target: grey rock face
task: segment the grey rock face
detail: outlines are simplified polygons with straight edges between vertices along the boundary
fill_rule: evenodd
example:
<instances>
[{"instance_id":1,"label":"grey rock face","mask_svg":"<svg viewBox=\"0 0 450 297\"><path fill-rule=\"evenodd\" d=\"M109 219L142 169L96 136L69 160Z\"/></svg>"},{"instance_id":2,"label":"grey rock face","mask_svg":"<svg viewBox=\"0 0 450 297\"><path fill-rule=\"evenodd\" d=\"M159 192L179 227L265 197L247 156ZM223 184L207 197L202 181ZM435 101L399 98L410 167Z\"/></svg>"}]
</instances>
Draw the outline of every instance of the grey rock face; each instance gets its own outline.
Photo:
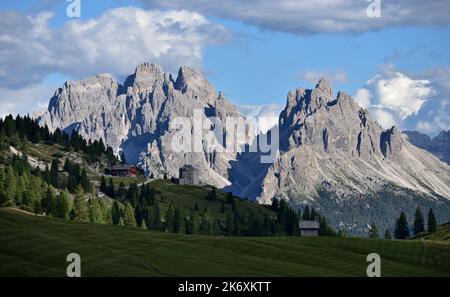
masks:
<instances>
[{"instance_id":1,"label":"grey rock face","mask_svg":"<svg viewBox=\"0 0 450 297\"><path fill-rule=\"evenodd\" d=\"M145 170L159 176L167 172L169 176L177 177L179 168L186 164L192 165L199 169L202 182L222 187L228 185L227 175L230 160L234 159L237 154L230 152L211 152L205 149L207 146L206 142L202 152L179 153L174 151L171 145L172 138L177 131L169 130L170 121L177 117L192 117L194 109L201 109L203 119L214 116L224 121L226 116L242 117L235 107L221 94L217 94L214 88L198 71L185 67L180 68L176 81L158 65L146 63L137 66L135 73L127 77L123 85L119 84L109 75L101 75L78 81L70 81L56 91L49 104L48 110L38 118L42 125L47 124L52 131L58 128L68 130L74 129L88 139L102 139L117 152L123 151L127 161L138 164ZM250 129L243 137L251 140L253 136Z\"/></svg>"},{"instance_id":2,"label":"grey rock face","mask_svg":"<svg viewBox=\"0 0 450 297\"><path fill-rule=\"evenodd\" d=\"M41 124L47 124L51 130L58 128L69 130L74 129L86 138L93 139L101 138L118 152L123 151L127 161L138 164L146 171L161 177L165 172L177 178L179 168L188 163L199 169L201 181L231 190L241 196L256 199L263 203L270 203L273 197L283 197L295 204L303 200L314 200L324 189L338 199L344 199L349 196L378 193L388 185L410 190L428 196L450 198L450 167L432 155L412 145L396 127L385 130L347 94L339 91L335 97L331 86L325 79L321 79L313 90L300 88L288 93L286 105L279 118L280 146L273 164L261 164L258 152L240 154L207 150L222 136L216 135L204 141L200 152L184 153L175 152L170 144L177 131L169 129L169 125L175 117L192 117L195 109L201 109L201 115L210 129L215 125L206 118L216 117L224 122L227 116L240 117L238 110L198 72L186 67L181 67L175 80L158 65L146 63L138 66L133 74L126 78L124 84L119 84L109 75L100 75L83 80L66 82L51 98L48 109L39 119ZM238 141L243 144L254 140L253 129L247 129ZM443 135L437 142L443 146L447 143Z\"/></svg>"},{"instance_id":3,"label":"grey rock face","mask_svg":"<svg viewBox=\"0 0 450 297\"><path fill-rule=\"evenodd\" d=\"M414 131L404 131L403 133L407 135L410 142L416 146L423 149L428 151L433 154L441 160L445 162L450 165L450 130L448 131L442 131L439 135L432 139L427 135Z\"/></svg>"},{"instance_id":4,"label":"grey rock face","mask_svg":"<svg viewBox=\"0 0 450 297\"><path fill-rule=\"evenodd\" d=\"M390 184L429 195L450 198L450 167L443 163L430 154L411 145L396 127L384 131L379 124L347 94L340 92L334 97L330 84L322 79L313 90L298 89L288 94L286 107L281 113L279 122L280 130L280 153L274 164L269 167L263 180L260 194L256 198L262 203L270 203L273 197L282 197L295 203L302 199L313 200L319 196L319 191L324 190L334 193L335 197L343 199L350 196L381 192L385 186Z\"/></svg>"}]
</instances>

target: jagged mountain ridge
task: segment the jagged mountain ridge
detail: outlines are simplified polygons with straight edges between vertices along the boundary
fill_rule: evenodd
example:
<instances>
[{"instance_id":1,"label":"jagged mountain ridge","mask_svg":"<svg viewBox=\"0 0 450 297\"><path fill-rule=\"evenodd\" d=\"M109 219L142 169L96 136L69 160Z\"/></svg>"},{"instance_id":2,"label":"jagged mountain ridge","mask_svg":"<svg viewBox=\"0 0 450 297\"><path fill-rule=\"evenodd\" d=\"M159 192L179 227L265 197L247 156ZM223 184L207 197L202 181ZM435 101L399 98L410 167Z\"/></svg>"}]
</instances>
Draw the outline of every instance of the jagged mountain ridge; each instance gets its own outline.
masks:
<instances>
[{"instance_id":1,"label":"jagged mountain ridge","mask_svg":"<svg viewBox=\"0 0 450 297\"><path fill-rule=\"evenodd\" d=\"M216 116L223 120L227 116L243 117L234 106L195 70L182 66L175 80L158 65L143 63L121 85L106 73L82 80L66 82L52 97L47 111L39 117L40 124L49 126L51 130L58 128L68 131L75 129L84 137L90 139L102 139L118 152L122 150L128 162L137 163L145 170L161 177L165 171L172 176L178 176L178 169L186 163L199 168L201 181L231 191L237 195L257 200L267 205L275 197L286 199L294 206L306 203L314 205L327 215L335 226L344 224L356 234L365 233L365 224L376 221L384 228L393 225L393 220L400 210L408 212L418 205L435 208L438 217L450 220L450 167L431 154L412 145L396 127L385 130L347 94L339 92L335 97L330 84L322 78L313 90L300 88L288 93L286 105L279 117L279 149L272 164L264 164L260 162L261 153L208 152L205 148L212 142L205 142L201 153L174 153L169 145L175 131L169 129L169 123L177 116L192 117L194 108L202 109L202 117L208 122L208 117ZM254 138L253 129L249 127L240 143L250 143L261 136Z\"/></svg>"},{"instance_id":2,"label":"jagged mountain ridge","mask_svg":"<svg viewBox=\"0 0 450 297\"><path fill-rule=\"evenodd\" d=\"M300 88L288 94L286 108L281 112L279 121L280 133L280 154L273 164L267 169L267 174L262 181L261 193L257 198L263 203L270 203L271 198L276 196L291 200L293 196L313 199L319 195L319 190L326 190L341 198L348 196L379 192L389 183L401 188L407 188L429 196L450 198L450 167L440 161L435 157L417 148L409 142L396 127L385 130L347 94L339 92L335 98L330 84L322 78L313 90L309 90Z\"/></svg>"},{"instance_id":3,"label":"jagged mountain ridge","mask_svg":"<svg viewBox=\"0 0 450 297\"><path fill-rule=\"evenodd\" d=\"M407 135L410 142L416 146L425 150L433 154L441 160L446 163L450 165L450 130L446 131L441 131L435 138L430 138L429 136L416 131L405 131L402 133Z\"/></svg>"},{"instance_id":4,"label":"jagged mountain ridge","mask_svg":"<svg viewBox=\"0 0 450 297\"><path fill-rule=\"evenodd\" d=\"M161 177L165 172L170 176L178 176L178 170L185 164L191 164L199 169L201 181L220 187L228 185L227 172L230 160L235 159L235 153L229 152L218 153L210 152L205 149L201 152L183 153L174 152L171 147L171 141L175 131L169 131L169 124L174 118L179 116L192 118L194 109L201 109L203 120L214 115L223 121L227 116L243 117L238 111L221 93L217 94L213 86L197 71L187 67L181 67L175 80L158 65L145 63L137 66L134 74L127 77L123 85L115 81L111 75L107 74L98 75L84 80L66 82L63 87L58 89L50 101L47 111L37 119L43 125L47 125L51 131L59 128L68 131L74 129L88 139L102 139L117 152L123 151L127 161L138 164L145 170ZM244 138L252 139L252 129L247 130ZM204 147L209 145L205 142Z\"/></svg>"},{"instance_id":5,"label":"jagged mountain ridge","mask_svg":"<svg viewBox=\"0 0 450 297\"><path fill-rule=\"evenodd\" d=\"M75 129L86 138L93 139L103 138L107 144L117 150L123 150L128 161L137 163L146 170L161 175L165 172L177 177L179 167L185 164L191 164L199 168L204 182L228 189L241 196L256 199L263 203L269 203L273 197L282 197L295 202L304 198L312 200L324 189L341 198L349 195L375 193L388 184L416 191L431 197L437 196L450 198L450 168L431 155L410 144L397 128L383 129L349 96L343 92L334 95L330 84L322 78L314 89L296 89L288 94L286 105L279 118L280 146L275 162L268 165L259 163L258 153L194 153L182 154L172 152L169 144L174 131L169 131L169 122L177 116L191 116L194 108L202 108L204 117L217 116L223 120L227 115L241 116L235 107L227 100L198 72L186 67L181 67L175 80L158 65L145 63L137 66L136 71L120 85L108 74L98 75L84 80L66 82L63 87L57 90L50 101L48 110L39 118L41 124L47 124L51 130L58 128L69 130ZM248 139L254 139L249 128Z\"/></svg>"}]
</instances>

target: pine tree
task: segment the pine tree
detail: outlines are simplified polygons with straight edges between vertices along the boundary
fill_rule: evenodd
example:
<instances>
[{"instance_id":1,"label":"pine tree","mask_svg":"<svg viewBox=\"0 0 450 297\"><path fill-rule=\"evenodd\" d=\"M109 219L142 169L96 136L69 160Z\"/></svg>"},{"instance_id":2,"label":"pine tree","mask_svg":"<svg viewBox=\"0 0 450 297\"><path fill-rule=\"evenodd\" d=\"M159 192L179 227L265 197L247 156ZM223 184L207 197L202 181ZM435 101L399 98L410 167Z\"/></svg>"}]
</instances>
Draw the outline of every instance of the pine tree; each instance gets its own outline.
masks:
<instances>
[{"instance_id":1,"label":"pine tree","mask_svg":"<svg viewBox=\"0 0 450 297\"><path fill-rule=\"evenodd\" d=\"M398 239L406 239L410 237L408 225L406 214L403 212L401 212L400 216L397 220L395 229L394 234L395 238Z\"/></svg>"},{"instance_id":2,"label":"pine tree","mask_svg":"<svg viewBox=\"0 0 450 297\"><path fill-rule=\"evenodd\" d=\"M211 219L208 212L206 208L205 209L202 215L200 227L200 231L204 234L211 234Z\"/></svg>"},{"instance_id":3,"label":"pine tree","mask_svg":"<svg viewBox=\"0 0 450 297\"><path fill-rule=\"evenodd\" d=\"M66 219L70 218L69 217L70 205L69 198L66 192L61 192L59 196L56 199L55 207L55 211L56 217Z\"/></svg>"},{"instance_id":4,"label":"pine tree","mask_svg":"<svg viewBox=\"0 0 450 297\"><path fill-rule=\"evenodd\" d=\"M158 230L162 230L161 221L160 209L158 203L154 203L156 204L152 207L152 214L153 214L151 218L151 229Z\"/></svg>"},{"instance_id":5,"label":"pine tree","mask_svg":"<svg viewBox=\"0 0 450 297\"><path fill-rule=\"evenodd\" d=\"M173 231L175 233L183 233L184 227L184 222L183 211L177 206L174 211Z\"/></svg>"},{"instance_id":6,"label":"pine tree","mask_svg":"<svg viewBox=\"0 0 450 297\"><path fill-rule=\"evenodd\" d=\"M52 190L49 186L42 200L41 201L41 205L42 209L45 214L46 215L50 215L53 213L54 207L54 195Z\"/></svg>"},{"instance_id":7,"label":"pine tree","mask_svg":"<svg viewBox=\"0 0 450 297\"><path fill-rule=\"evenodd\" d=\"M142 220L141 224L140 225L140 229L143 230L147 230L147 226L145 222L145 220Z\"/></svg>"},{"instance_id":8,"label":"pine tree","mask_svg":"<svg viewBox=\"0 0 450 297\"><path fill-rule=\"evenodd\" d=\"M389 230L386 230L384 235L384 239L390 240L391 238L392 240L392 236Z\"/></svg>"},{"instance_id":9,"label":"pine tree","mask_svg":"<svg viewBox=\"0 0 450 297\"><path fill-rule=\"evenodd\" d=\"M369 233L369 238L379 238L378 229L375 223L373 221L371 225L370 224Z\"/></svg>"},{"instance_id":10,"label":"pine tree","mask_svg":"<svg viewBox=\"0 0 450 297\"><path fill-rule=\"evenodd\" d=\"M220 209L221 213L225 213L225 205L223 201L221 204L221 211Z\"/></svg>"},{"instance_id":11,"label":"pine tree","mask_svg":"<svg viewBox=\"0 0 450 297\"><path fill-rule=\"evenodd\" d=\"M194 212L193 214L192 212L188 220L186 228L186 233L190 234L194 234L198 233L198 229L197 222Z\"/></svg>"},{"instance_id":12,"label":"pine tree","mask_svg":"<svg viewBox=\"0 0 450 297\"><path fill-rule=\"evenodd\" d=\"M435 217L434 214L433 210L430 208L428 215L428 232L431 233L435 232L437 228L437 222Z\"/></svg>"},{"instance_id":13,"label":"pine tree","mask_svg":"<svg viewBox=\"0 0 450 297\"><path fill-rule=\"evenodd\" d=\"M131 204L127 203L124 212L123 220L125 226L136 227L136 221L135 219L133 207L132 208Z\"/></svg>"},{"instance_id":14,"label":"pine tree","mask_svg":"<svg viewBox=\"0 0 450 297\"><path fill-rule=\"evenodd\" d=\"M228 212L226 218L226 231L229 235L233 234L234 230L235 229L233 216L231 212Z\"/></svg>"},{"instance_id":15,"label":"pine tree","mask_svg":"<svg viewBox=\"0 0 450 297\"><path fill-rule=\"evenodd\" d=\"M116 199L121 199L119 200L125 201L127 193L127 190L124 182L122 180L119 185L118 191L117 191L116 195Z\"/></svg>"},{"instance_id":16,"label":"pine tree","mask_svg":"<svg viewBox=\"0 0 450 297\"><path fill-rule=\"evenodd\" d=\"M98 199L94 199L92 198L88 201L90 202L89 213L89 221L90 223L101 224L104 222L103 217L101 206L101 205Z\"/></svg>"},{"instance_id":17,"label":"pine tree","mask_svg":"<svg viewBox=\"0 0 450 297\"><path fill-rule=\"evenodd\" d=\"M305 208L305 210L304 210L302 219L305 220L310 220L310 212L308 204Z\"/></svg>"},{"instance_id":18,"label":"pine tree","mask_svg":"<svg viewBox=\"0 0 450 297\"><path fill-rule=\"evenodd\" d=\"M166 227L166 231L169 232L174 232L174 212L172 204L170 204L168 209L167 209L165 217Z\"/></svg>"},{"instance_id":19,"label":"pine tree","mask_svg":"<svg viewBox=\"0 0 450 297\"><path fill-rule=\"evenodd\" d=\"M114 225L118 225L121 217L121 211L119 205L117 201L114 201L111 209L112 219L112 221Z\"/></svg>"},{"instance_id":20,"label":"pine tree","mask_svg":"<svg viewBox=\"0 0 450 297\"><path fill-rule=\"evenodd\" d=\"M101 180L101 181L99 189L101 192L106 194L107 192L107 183L104 175L102 175Z\"/></svg>"},{"instance_id":21,"label":"pine tree","mask_svg":"<svg viewBox=\"0 0 450 297\"><path fill-rule=\"evenodd\" d=\"M6 167L4 175L4 184L3 189L4 187L4 192L1 202L0 200L0 205L3 206L13 206L14 204L14 200L17 193L17 177L11 165L10 165Z\"/></svg>"},{"instance_id":22,"label":"pine tree","mask_svg":"<svg viewBox=\"0 0 450 297\"><path fill-rule=\"evenodd\" d=\"M107 195L112 198L115 198L115 189L113 181L112 177L111 179L110 177L106 192Z\"/></svg>"},{"instance_id":23,"label":"pine tree","mask_svg":"<svg viewBox=\"0 0 450 297\"><path fill-rule=\"evenodd\" d=\"M87 175L86 169L83 169L81 175L80 180L80 184L83 189L85 193L90 193L91 191L91 187L90 182Z\"/></svg>"},{"instance_id":24,"label":"pine tree","mask_svg":"<svg viewBox=\"0 0 450 297\"><path fill-rule=\"evenodd\" d=\"M51 164L50 175L50 182L55 188L59 188L59 170L58 163L56 159L53 159Z\"/></svg>"},{"instance_id":25,"label":"pine tree","mask_svg":"<svg viewBox=\"0 0 450 297\"><path fill-rule=\"evenodd\" d=\"M41 214L42 212L41 202L38 200L34 200L33 203L33 210L35 215Z\"/></svg>"},{"instance_id":26,"label":"pine tree","mask_svg":"<svg viewBox=\"0 0 450 297\"><path fill-rule=\"evenodd\" d=\"M414 235L415 235L424 231L425 231L424 220L420 207L417 207L415 211L414 220Z\"/></svg>"},{"instance_id":27,"label":"pine tree","mask_svg":"<svg viewBox=\"0 0 450 297\"><path fill-rule=\"evenodd\" d=\"M74 212L74 219L78 221L84 222L88 222L89 220L89 211L87 203L82 189L78 188L76 192L73 208Z\"/></svg>"}]
</instances>

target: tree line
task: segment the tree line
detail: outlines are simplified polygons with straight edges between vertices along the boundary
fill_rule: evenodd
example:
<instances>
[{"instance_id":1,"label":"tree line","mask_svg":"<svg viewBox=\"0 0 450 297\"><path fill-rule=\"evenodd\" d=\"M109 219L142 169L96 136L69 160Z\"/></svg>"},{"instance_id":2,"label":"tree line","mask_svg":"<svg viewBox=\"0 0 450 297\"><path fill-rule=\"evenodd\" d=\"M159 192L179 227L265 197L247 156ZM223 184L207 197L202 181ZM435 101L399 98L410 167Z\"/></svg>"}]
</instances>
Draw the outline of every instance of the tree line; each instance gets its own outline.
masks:
<instances>
[{"instance_id":1,"label":"tree line","mask_svg":"<svg viewBox=\"0 0 450 297\"><path fill-rule=\"evenodd\" d=\"M74 130L69 134L57 128L54 132L50 132L47 126L40 126L38 122L28 116L21 117L18 114L15 118L11 115L4 117L4 119L0 118L0 150L12 146L16 147L27 154L29 142L36 143L44 143L50 145L59 144L67 151L81 152L88 163L98 162L104 158L110 164L119 162L111 147L106 147L102 139L96 140L92 142L91 140L87 141Z\"/></svg>"},{"instance_id":2,"label":"tree line","mask_svg":"<svg viewBox=\"0 0 450 297\"><path fill-rule=\"evenodd\" d=\"M409 225L407 217L405 212L401 212L398 218L397 218L394 230L394 234L392 235L389 230L386 230L384 236L385 239L392 239L393 237L396 239L409 239L411 236L411 229L414 236L415 236L426 231L429 233L435 232L437 228L437 221L432 208L429 209L427 219L427 228L425 228L425 222L423 214L421 208L418 206L415 211L412 226ZM372 223L369 228L369 238L379 238L378 228L375 223Z\"/></svg>"}]
</instances>

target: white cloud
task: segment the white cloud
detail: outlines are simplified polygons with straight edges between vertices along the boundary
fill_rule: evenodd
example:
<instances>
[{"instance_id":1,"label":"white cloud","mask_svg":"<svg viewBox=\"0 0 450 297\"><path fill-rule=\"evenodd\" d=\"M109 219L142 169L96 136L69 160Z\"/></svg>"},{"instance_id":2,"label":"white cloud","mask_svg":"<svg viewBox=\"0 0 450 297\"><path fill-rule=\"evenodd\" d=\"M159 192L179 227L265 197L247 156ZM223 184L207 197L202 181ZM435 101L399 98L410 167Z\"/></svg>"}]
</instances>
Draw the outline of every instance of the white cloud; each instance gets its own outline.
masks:
<instances>
[{"instance_id":1,"label":"white cloud","mask_svg":"<svg viewBox=\"0 0 450 297\"><path fill-rule=\"evenodd\" d=\"M331 82L336 83L343 83L348 82L348 78L346 72L342 70L330 71L307 70L306 70L305 71L301 71L299 74L299 78L306 81L310 83L316 83L318 82L320 78L324 78Z\"/></svg>"},{"instance_id":2,"label":"white cloud","mask_svg":"<svg viewBox=\"0 0 450 297\"><path fill-rule=\"evenodd\" d=\"M198 11L207 15L213 15L223 18L237 20L247 24L255 25L260 28L297 34L329 33L344 32L362 32L395 26L414 25L447 25L450 21L450 17L447 0L381 0L381 17L369 18L367 14L367 7L374 1L358 0L322 0L310 1L288 0L261 0L245 1L235 0L221 1L199 0L140 0L150 7L169 9L185 9Z\"/></svg>"},{"instance_id":3,"label":"white cloud","mask_svg":"<svg viewBox=\"0 0 450 297\"><path fill-rule=\"evenodd\" d=\"M52 13L44 12L32 17L9 11L0 11L0 87L19 88L39 83L44 76L50 73L57 72L78 78L103 72L109 72L117 76L121 76L130 73L138 63L149 61L160 64L168 71L175 72L179 66L184 65L201 68L202 52L206 45L223 43L229 36L224 27L210 22L203 16L195 12L147 10L129 7L109 10L95 19L70 21L57 28L49 27L48 22L52 17Z\"/></svg>"},{"instance_id":4,"label":"white cloud","mask_svg":"<svg viewBox=\"0 0 450 297\"><path fill-rule=\"evenodd\" d=\"M374 106L370 108L370 110L372 115L381 126L386 129L390 128L393 126L399 126L399 124L398 117L397 119L395 113L388 109L386 109L381 106Z\"/></svg>"},{"instance_id":5,"label":"white cloud","mask_svg":"<svg viewBox=\"0 0 450 297\"><path fill-rule=\"evenodd\" d=\"M380 73L376 75L367 82L365 86L357 91L354 96L355 100L363 107L367 108L375 119L386 129L394 125L399 127L403 130L415 130L432 136L436 135L443 130L450 130L450 67L440 67L429 70L419 74L407 74L397 71L391 64L382 65Z\"/></svg>"},{"instance_id":6,"label":"white cloud","mask_svg":"<svg viewBox=\"0 0 450 297\"><path fill-rule=\"evenodd\" d=\"M353 98L361 107L366 109L370 107L371 103L371 95L370 90L369 90L365 88L360 88L362 89L358 89Z\"/></svg>"},{"instance_id":7,"label":"white cloud","mask_svg":"<svg viewBox=\"0 0 450 297\"><path fill-rule=\"evenodd\" d=\"M273 127L278 124L279 116L280 113L283 108L283 106L276 104L269 104L267 105L242 105L238 106L239 111L247 118L255 120L254 121L255 134L263 133L267 132Z\"/></svg>"},{"instance_id":8,"label":"white cloud","mask_svg":"<svg viewBox=\"0 0 450 297\"><path fill-rule=\"evenodd\" d=\"M10 114L16 115L19 114L26 114L34 110L42 110L47 107L49 98L50 98L56 88L56 85L49 83L44 83L42 84L34 85L13 90L5 88L0 88L0 118Z\"/></svg>"},{"instance_id":9,"label":"white cloud","mask_svg":"<svg viewBox=\"0 0 450 297\"><path fill-rule=\"evenodd\" d=\"M374 117L385 129L395 125L403 129L403 121L409 117L417 115L425 102L431 98L435 93L430 81L426 79L416 79L409 76L394 69L392 65L385 65L382 69L381 73L368 80L365 86L357 91L354 96L356 101L363 107L369 109L372 113Z\"/></svg>"}]
</instances>

